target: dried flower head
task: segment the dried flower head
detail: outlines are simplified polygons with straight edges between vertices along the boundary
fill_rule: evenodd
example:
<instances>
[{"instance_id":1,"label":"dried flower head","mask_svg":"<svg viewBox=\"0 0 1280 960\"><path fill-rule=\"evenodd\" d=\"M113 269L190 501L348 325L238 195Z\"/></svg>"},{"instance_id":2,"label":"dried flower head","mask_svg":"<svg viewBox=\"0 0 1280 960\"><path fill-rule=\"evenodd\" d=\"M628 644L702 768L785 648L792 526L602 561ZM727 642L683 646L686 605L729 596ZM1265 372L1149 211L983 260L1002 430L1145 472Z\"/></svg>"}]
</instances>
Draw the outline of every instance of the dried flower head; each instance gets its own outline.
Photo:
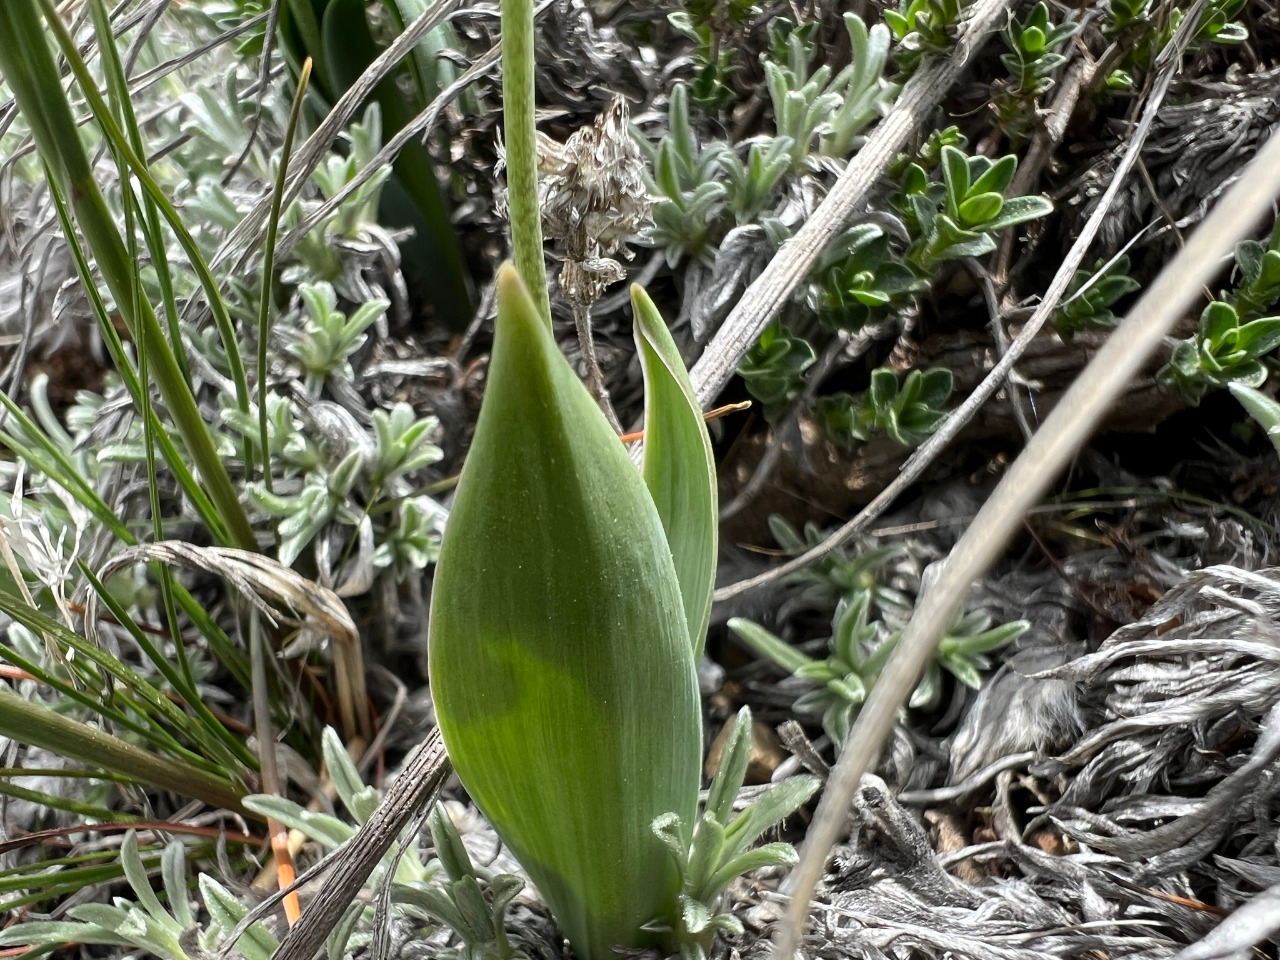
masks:
<instances>
[{"instance_id":1,"label":"dried flower head","mask_svg":"<svg viewBox=\"0 0 1280 960\"><path fill-rule=\"evenodd\" d=\"M625 272L613 256L619 253L630 259L626 243L650 223L651 199L644 185L645 157L629 131L629 112L626 101L616 95L607 109L592 124L577 131L563 144L544 134L538 134L539 197L545 237L565 243L565 261L559 282L566 297L574 302L588 304L595 301L607 286L624 278Z\"/></svg>"}]
</instances>

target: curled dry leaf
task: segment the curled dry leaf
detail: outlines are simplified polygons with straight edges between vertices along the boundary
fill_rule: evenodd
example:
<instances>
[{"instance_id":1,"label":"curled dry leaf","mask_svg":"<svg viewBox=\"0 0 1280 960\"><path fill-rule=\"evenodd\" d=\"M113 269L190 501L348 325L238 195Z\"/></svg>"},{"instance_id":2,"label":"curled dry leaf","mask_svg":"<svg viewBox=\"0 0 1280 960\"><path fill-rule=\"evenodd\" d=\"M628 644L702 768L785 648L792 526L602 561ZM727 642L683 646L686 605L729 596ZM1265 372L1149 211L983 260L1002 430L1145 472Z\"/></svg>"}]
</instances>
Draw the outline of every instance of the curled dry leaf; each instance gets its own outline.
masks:
<instances>
[{"instance_id":1,"label":"curled dry leaf","mask_svg":"<svg viewBox=\"0 0 1280 960\"><path fill-rule=\"evenodd\" d=\"M163 541L151 544L140 544L126 548L98 572L102 581L133 563L154 561L191 570L200 570L223 578L272 623L288 623L352 646L357 642L358 634L348 611L336 593L311 581L267 556L234 548L202 547L179 541ZM86 605L86 628L91 635L97 621L98 597L91 595Z\"/></svg>"}]
</instances>

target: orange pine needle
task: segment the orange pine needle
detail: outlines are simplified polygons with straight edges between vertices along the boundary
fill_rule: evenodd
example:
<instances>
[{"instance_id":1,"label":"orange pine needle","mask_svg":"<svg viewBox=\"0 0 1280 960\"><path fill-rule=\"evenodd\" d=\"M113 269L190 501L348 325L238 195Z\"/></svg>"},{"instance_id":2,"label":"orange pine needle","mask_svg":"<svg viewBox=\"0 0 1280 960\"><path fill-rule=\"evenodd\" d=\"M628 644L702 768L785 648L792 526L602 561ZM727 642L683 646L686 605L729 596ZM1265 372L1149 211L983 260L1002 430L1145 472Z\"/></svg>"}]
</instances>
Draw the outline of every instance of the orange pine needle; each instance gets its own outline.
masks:
<instances>
[{"instance_id":1,"label":"orange pine needle","mask_svg":"<svg viewBox=\"0 0 1280 960\"><path fill-rule=\"evenodd\" d=\"M718 407L703 414L704 420L710 422L732 413L738 412L748 409L751 405L751 401L743 401ZM619 438L622 443L632 443L644 439L644 430L623 434Z\"/></svg>"}]
</instances>

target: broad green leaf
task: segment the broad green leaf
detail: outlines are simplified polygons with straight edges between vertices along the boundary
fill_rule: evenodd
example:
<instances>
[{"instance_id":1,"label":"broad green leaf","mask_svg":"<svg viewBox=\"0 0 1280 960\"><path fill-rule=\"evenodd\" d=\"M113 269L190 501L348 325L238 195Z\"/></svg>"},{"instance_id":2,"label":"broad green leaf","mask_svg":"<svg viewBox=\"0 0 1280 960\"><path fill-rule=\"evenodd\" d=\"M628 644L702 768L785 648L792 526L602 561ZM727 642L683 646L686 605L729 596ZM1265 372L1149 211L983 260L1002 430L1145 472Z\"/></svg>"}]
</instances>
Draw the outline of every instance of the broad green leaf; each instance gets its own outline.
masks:
<instances>
[{"instance_id":1,"label":"broad green leaf","mask_svg":"<svg viewBox=\"0 0 1280 960\"><path fill-rule=\"evenodd\" d=\"M1023 196L1007 200L998 216L984 225L983 229L989 232L995 232L1005 228L1045 216L1053 211L1053 204L1044 196Z\"/></svg>"},{"instance_id":2,"label":"broad green leaf","mask_svg":"<svg viewBox=\"0 0 1280 960\"><path fill-rule=\"evenodd\" d=\"M618 945L633 947L653 942L640 926L657 916L673 917L679 880L670 852L650 829L655 818L670 812L693 824L699 779L700 713L694 662L678 581L662 524L644 483L606 420L563 356L513 266L504 266L498 277L498 314L488 387L442 545L433 590L428 642L431 689L444 742L463 784L542 893L581 960L603 960Z\"/></svg>"},{"instance_id":3,"label":"broad green leaf","mask_svg":"<svg viewBox=\"0 0 1280 960\"><path fill-rule=\"evenodd\" d=\"M633 284L631 294L635 320L635 337L644 375L646 404L643 476L666 533L680 587L695 660L702 655L712 605L718 528L716 475L709 434L683 360L655 305L642 288Z\"/></svg>"}]
</instances>

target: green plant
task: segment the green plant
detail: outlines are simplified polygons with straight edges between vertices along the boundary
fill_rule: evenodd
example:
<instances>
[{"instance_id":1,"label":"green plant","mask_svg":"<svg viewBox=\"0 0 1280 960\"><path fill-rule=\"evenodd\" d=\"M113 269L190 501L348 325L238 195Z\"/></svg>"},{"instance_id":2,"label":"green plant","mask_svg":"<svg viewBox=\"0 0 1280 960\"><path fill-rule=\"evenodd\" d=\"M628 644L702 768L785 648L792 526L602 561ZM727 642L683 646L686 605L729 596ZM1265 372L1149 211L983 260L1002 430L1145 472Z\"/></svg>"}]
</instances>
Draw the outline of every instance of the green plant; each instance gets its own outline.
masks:
<instances>
[{"instance_id":1,"label":"green plant","mask_svg":"<svg viewBox=\"0 0 1280 960\"><path fill-rule=\"evenodd\" d=\"M921 276L932 276L939 264L949 260L983 255L995 249L994 234L1008 227L1046 216L1054 207L1042 196L1005 198L1017 167L1016 157L1009 155L994 161L982 156L969 157L955 147L948 145L940 148L941 181L931 180L925 168L915 163L909 165L902 176L901 191L890 200L902 215L913 239L905 258Z\"/></svg>"},{"instance_id":2,"label":"green plant","mask_svg":"<svg viewBox=\"0 0 1280 960\"><path fill-rule=\"evenodd\" d=\"M1002 35L1010 52L1001 56L1002 63L1008 68L1013 79L1013 91L1020 95L1038 96L1052 87L1050 74L1066 60L1057 50L1079 31L1076 23L1050 24L1047 4L1040 0L1022 23L1012 17Z\"/></svg>"},{"instance_id":3,"label":"green plant","mask_svg":"<svg viewBox=\"0 0 1280 960\"><path fill-rule=\"evenodd\" d=\"M411 140L399 151L392 165L393 173L381 195L380 214L386 224L412 228L414 234L402 244L406 265L424 299L435 307L437 317L452 325L465 325L471 314L470 280L430 152L419 140ZM380 35L384 30L397 34L427 8L418 0L381 0L372 7L363 0L292 0L279 8L279 33L286 56L297 77L308 57L318 65L311 81L311 96L327 108L338 101L387 47ZM378 105L387 136L395 136L421 112L450 80L452 67L440 63L435 54L455 39L448 24L436 28L416 48L413 55L388 72L368 95L368 103Z\"/></svg>"},{"instance_id":4,"label":"green plant","mask_svg":"<svg viewBox=\"0 0 1280 960\"><path fill-rule=\"evenodd\" d=\"M766 212L771 210L776 190L791 167L791 140L784 136L751 143L745 163L732 151L724 151L718 159L727 180L728 207L739 225L759 221Z\"/></svg>"},{"instance_id":5,"label":"green plant","mask_svg":"<svg viewBox=\"0 0 1280 960\"><path fill-rule=\"evenodd\" d=\"M1274 226L1268 245L1254 240L1243 241L1236 247L1235 256L1238 275L1238 282L1231 301L1242 319L1250 320L1260 315L1280 301L1280 220Z\"/></svg>"},{"instance_id":6,"label":"green plant","mask_svg":"<svg viewBox=\"0 0 1280 960\"><path fill-rule=\"evenodd\" d=\"M694 43L695 73L689 89L694 104L706 112L715 113L728 107L736 95L728 81L737 68L735 60L737 36L760 11L748 0L689 0L681 11L668 14L668 21L676 31Z\"/></svg>"},{"instance_id":7,"label":"green plant","mask_svg":"<svg viewBox=\"0 0 1280 960\"><path fill-rule=\"evenodd\" d=\"M916 446L933 434L947 415L943 407L953 390L953 373L945 368L911 371L901 384L891 370L881 368L872 372L870 388L858 398L843 393L820 398L816 410L817 418L826 436L838 443L866 442L875 432L882 431L902 446Z\"/></svg>"},{"instance_id":8,"label":"green plant","mask_svg":"<svg viewBox=\"0 0 1280 960\"><path fill-rule=\"evenodd\" d=\"M1107 28L1114 34L1139 24L1145 23L1149 14L1152 0L1110 0L1106 7Z\"/></svg>"},{"instance_id":9,"label":"green plant","mask_svg":"<svg viewBox=\"0 0 1280 960\"><path fill-rule=\"evenodd\" d=\"M775 321L764 331L759 340L745 355L738 371L753 396L768 408L776 409L801 395L804 389L804 373L816 360L814 349L805 339L792 335L779 321Z\"/></svg>"},{"instance_id":10,"label":"green plant","mask_svg":"<svg viewBox=\"0 0 1280 960\"><path fill-rule=\"evenodd\" d=\"M51 952L68 943L128 948L168 960L190 960L216 952L248 910L230 890L208 875L200 875L198 885L210 922L198 924L189 900L184 848L180 840L170 843L159 858L144 856L134 831L128 832L119 851L122 868L136 901L118 897L112 904L88 903L70 907L67 920L36 920L16 924L0 932L0 947L27 947L27 956ZM238 943L246 960L268 960L279 945L274 936L260 923L252 924ZM159 865L165 902L153 891L149 874ZM336 939L330 945L339 957L346 944Z\"/></svg>"},{"instance_id":11,"label":"green plant","mask_svg":"<svg viewBox=\"0 0 1280 960\"><path fill-rule=\"evenodd\" d=\"M436 920L449 926L462 940L462 946L445 954L458 960L512 960L523 955L513 949L508 941L505 925L507 907L524 886L524 880L511 874L500 874L487 879L481 876L472 864L456 828L445 809L437 804L428 820L435 853L444 876L438 885L403 887L398 891L401 900L417 907Z\"/></svg>"},{"instance_id":12,"label":"green plant","mask_svg":"<svg viewBox=\"0 0 1280 960\"><path fill-rule=\"evenodd\" d=\"M943 54L948 51L965 4L958 0L899 0L897 9L885 9L883 17L896 42L895 56L904 71L909 72L915 69L924 53Z\"/></svg>"},{"instance_id":13,"label":"green plant","mask_svg":"<svg viewBox=\"0 0 1280 960\"><path fill-rule=\"evenodd\" d=\"M1188 10L1178 7L1166 8L1152 4L1150 0L1111 0L1107 7L1104 31L1108 36L1123 38L1125 51L1122 63L1131 70L1145 71L1179 31ZM1237 45L1248 39L1248 29L1234 18L1244 9L1246 0L1211 0L1202 7L1196 7L1198 20L1189 45L1194 48L1206 42L1227 45Z\"/></svg>"},{"instance_id":14,"label":"green plant","mask_svg":"<svg viewBox=\"0 0 1280 960\"><path fill-rule=\"evenodd\" d=\"M896 543L860 550L852 557L842 550L831 551L813 565L797 571L789 577L787 582L806 585L815 605L831 607L841 596L862 592L868 593L874 608L905 615L911 608L910 598L900 590L884 582L884 573L888 566L907 557L906 549ZM820 544L826 539L821 530L810 521L799 532L779 515L773 514L768 519L770 530L780 547L790 555L799 555Z\"/></svg>"},{"instance_id":15,"label":"green plant","mask_svg":"<svg viewBox=\"0 0 1280 960\"><path fill-rule=\"evenodd\" d=\"M846 13L843 19L851 42L852 56L851 64L834 77L828 65L809 70L815 55L814 39L815 21L797 26L780 17L769 23L771 53L761 57L773 110L777 138L787 139L791 171L815 170L820 155L843 158L860 143L860 133L889 109L900 88L882 78L889 50L889 32L879 24L869 30L862 19L854 13Z\"/></svg>"},{"instance_id":16,"label":"green plant","mask_svg":"<svg viewBox=\"0 0 1280 960\"><path fill-rule=\"evenodd\" d=\"M429 647L431 687L441 731L457 771L477 804L527 869L581 957L603 957L613 946L644 943L643 923L672 914L678 890L677 874L648 825L670 811L693 822L700 739L694 660L706 619L688 621L684 608L709 610L714 504L708 497L690 514L660 518L651 489L711 489L708 439L679 358L650 306L637 305L650 404L668 404L648 412L646 475L637 474L599 409L564 359L513 271L506 267L499 278L499 315L488 388L442 547L433 591ZM683 549L700 555L692 564L679 562L663 528L690 521L706 534ZM677 580L677 568L706 570L697 582ZM655 388L655 379L673 382L672 388Z\"/></svg>"},{"instance_id":17,"label":"green plant","mask_svg":"<svg viewBox=\"0 0 1280 960\"><path fill-rule=\"evenodd\" d=\"M868 620L870 597L868 592L857 592L841 599L832 618L831 655L821 660L809 656L751 621L735 618L729 621L730 630L754 652L816 688L797 698L794 708L799 715L820 716L822 727L835 744L843 744L871 683L883 667L890 650L883 624Z\"/></svg>"},{"instance_id":18,"label":"green plant","mask_svg":"<svg viewBox=\"0 0 1280 960\"><path fill-rule=\"evenodd\" d=\"M867 590L858 590L842 596L833 615L829 657L817 660L755 623L738 617L729 621L730 629L754 652L816 688L796 699L796 712L820 715L823 729L837 746L843 744L858 712L896 645L900 632L870 618L872 592ZM1020 620L994 627L990 616L977 612L959 615L945 635L908 703L913 708L931 707L939 701L943 669L974 690L981 686L981 672L991 666L986 655L1010 642L1029 628L1029 622Z\"/></svg>"},{"instance_id":19,"label":"green plant","mask_svg":"<svg viewBox=\"0 0 1280 960\"><path fill-rule=\"evenodd\" d=\"M1192 338L1177 343L1169 363L1156 374L1159 381L1176 390L1190 403L1197 404L1209 388L1236 383L1249 387L1259 387L1268 376L1262 358L1280 345L1280 316L1264 317L1243 323L1232 304L1214 300L1202 312L1197 333Z\"/></svg>"},{"instance_id":20,"label":"green plant","mask_svg":"<svg viewBox=\"0 0 1280 960\"><path fill-rule=\"evenodd\" d=\"M816 776L796 776L770 787L735 816L732 808L744 782L750 757L752 717L749 708L743 707L733 720L731 730L709 790L706 805L691 833L675 813L656 818L652 828L675 858L681 882L676 911L677 928L673 930L663 920L650 925L650 929L669 934L679 944L682 960L705 960L716 932L743 933L742 923L732 914L714 912L726 889L737 876L762 868L793 865L797 858L793 846L782 841L751 847L765 831L791 814L812 796L820 784Z\"/></svg>"},{"instance_id":21,"label":"green plant","mask_svg":"<svg viewBox=\"0 0 1280 960\"><path fill-rule=\"evenodd\" d=\"M389 304L384 300L375 300L365 303L349 318L336 309L337 297L332 287L326 284L304 284L298 289L308 314L302 336L288 351L299 360L305 372L307 388L316 395L328 377L336 375L349 380L353 374L348 359L365 341L365 332L385 311Z\"/></svg>"},{"instance_id":22,"label":"green plant","mask_svg":"<svg viewBox=\"0 0 1280 960\"><path fill-rule=\"evenodd\" d=\"M656 148L649 148L654 172L649 188L656 196L652 211L653 227L645 236L645 242L664 249L667 262L673 267L683 256L710 263L714 255L712 228L725 206L728 190L725 184L717 180L727 148L722 142L700 148L690 120L688 110L688 91L684 85L677 85L670 95L668 129Z\"/></svg>"},{"instance_id":23,"label":"green plant","mask_svg":"<svg viewBox=\"0 0 1280 960\"><path fill-rule=\"evenodd\" d=\"M1053 88L1053 73L1067 60L1059 50L1079 29L1078 24L1070 22L1054 25L1050 23L1048 5L1041 0L1022 22L1012 17L1001 35L1009 52L1001 56L1001 61L1009 72L1011 79L998 90L993 100L997 115L1006 132L1021 137L1027 137L1033 132L1032 126L1038 98Z\"/></svg>"},{"instance_id":24,"label":"green plant","mask_svg":"<svg viewBox=\"0 0 1280 960\"><path fill-rule=\"evenodd\" d=\"M1129 275L1129 260L1127 256L1121 256L1108 266L1104 261L1098 261L1091 270L1076 270L1063 299L1053 314L1052 324L1062 338L1069 343L1075 334L1092 327L1113 327L1117 319L1111 308L1123 297L1140 289L1140 284Z\"/></svg>"},{"instance_id":25,"label":"green plant","mask_svg":"<svg viewBox=\"0 0 1280 960\"><path fill-rule=\"evenodd\" d=\"M816 281L809 286L809 300L824 325L837 329L854 331L881 318L894 308L910 304L916 296L929 288L928 281L918 275L893 249L889 238L878 226L862 224L851 228L824 252L815 269Z\"/></svg>"}]
</instances>

